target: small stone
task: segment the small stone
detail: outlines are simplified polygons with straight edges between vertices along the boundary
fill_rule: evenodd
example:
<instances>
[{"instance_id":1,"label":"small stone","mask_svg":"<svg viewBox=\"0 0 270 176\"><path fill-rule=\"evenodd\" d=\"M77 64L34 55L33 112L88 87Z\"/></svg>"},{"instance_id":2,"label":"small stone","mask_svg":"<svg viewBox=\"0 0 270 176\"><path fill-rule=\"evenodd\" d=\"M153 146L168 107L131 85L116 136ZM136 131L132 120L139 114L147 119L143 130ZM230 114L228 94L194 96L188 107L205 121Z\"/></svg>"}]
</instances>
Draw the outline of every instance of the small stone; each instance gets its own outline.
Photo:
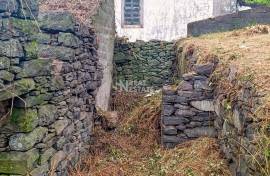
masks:
<instances>
[{"instance_id":1,"label":"small stone","mask_svg":"<svg viewBox=\"0 0 270 176\"><path fill-rule=\"evenodd\" d=\"M56 130L56 134L59 135L63 132L64 129L68 126L69 122L69 120L59 120L55 122L50 126Z\"/></svg>"},{"instance_id":2,"label":"small stone","mask_svg":"<svg viewBox=\"0 0 270 176\"><path fill-rule=\"evenodd\" d=\"M195 65L194 68L195 72L200 75L210 76L214 70L214 64L212 63L207 64Z\"/></svg>"},{"instance_id":3,"label":"small stone","mask_svg":"<svg viewBox=\"0 0 270 176\"><path fill-rule=\"evenodd\" d=\"M52 124L55 120L56 117L57 107L53 105L42 105L44 106L40 106L39 109L38 113L39 115L39 125L43 126L47 126Z\"/></svg>"},{"instance_id":4,"label":"small stone","mask_svg":"<svg viewBox=\"0 0 270 176\"><path fill-rule=\"evenodd\" d=\"M42 154L41 153L40 159L40 163L38 164L42 165L48 162L48 160L57 152L54 148L50 148L47 150Z\"/></svg>"},{"instance_id":5,"label":"small stone","mask_svg":"<svg viewBox=\"0 0 270 176\"><path fill-rule=\"evenodd\" d=\"M8 41L1 41L0 44L0 56L13 57L23 57L24 55L23 49L22 46L19 41L15 39L12 39Z\"/></svg>"},{"instance_id":6,"label":"small stone","mask_svg":"<svg viewBox=\"0 0 270 176\"><path fill-rule=\"evenodd\" d=\"M177 136L173 136L163 135L162 138L162 142L165 143L179 143L180 142L180 138Z\"/></svg>"},{"instance_id":7,"label":"small stone","mask_svg":"<svg viewBox=\"0 0 270 176\"><path fill-rule=\"evenodd\" d=\"M205 100L201 101L191 101L190 104L195 108L202 111L214 112L215 110L213 101Z\"/></svg>"},{"instance_id":8,"label":"small stone","mask_svg":"<svg viewBox=\"0 0 270 176\"><path fill-rule=\"evenodd\" d=\"M169 117L165 116L164 118L163 116L163 124L167 126L174 125L178 125L189 122L189 120L185 118L181 118L174 116Z\"/></svg>"},{"instance_id":9,"label":"small stone","mask_svg":"<svg viewBox=\"0 0 270 176\"><path fill-rule=\"evenodd\" d=\"M50 161L51 165L50 166L51 170L55 170L60 162L64 160L66 158L66 154L62 151L59 151L53 155L51 159L51 163Z\"/></svg>"},{"instance_id":10,"label":"small stone","mask_svg":"<svg viewBox=\"0 0 270 176\"><path fill-rule=\"evenodd\" d=\"M47 175L47 174L49 171L49 167L48 163L43 163L42 165L36 168L30 172L30 176L42 176Z\"/></svg>"},{"instance_id":11,"label":"small stone","mask_svg":"<svg viewBox=\"0 0 270 176\"><path fill-rule=\"evenodd\" d=\"M3 69L8 69L10 66L10 59L6 57L0 57L0 70Z\"/></svg>"},{"instance_id":12,"label":"small stone","mask_svg":"<svg viewBox=\"0 0 270 176\"><path fill-rule=\"evenodd\" d=\"M173 126L167 126L163 129L163 133L166 135L176 135L177 133L177 129Z\"/></svg>"},{"instance_id":13,"label":"small stone","mask_svg":"<svg viewBox=\"0 0 270 176\"><path fill-rule=\"evenodd\" d=\"M196 115L196 113L194 111L190 110L184 110L178 109L175 113L175 115L182 117L190 117Z\"/></svg>"},{"instance_id":14,"label":"small stone","mask_svg":"<svg viewBox=\"0 0 270 176\"><path fill-rule=\"evenodd\" d=\"M190 82L186 81L184 81L180 83L178 87L178 90L186 91L190 91L193 90L193 86Z\"/></svg>"},{"instance_id":15,"label":"small stone","mask_svg":"<svg viewBox=\"0 0 270 176\"><path fill-rule=\"evenodd\" d=\"M197 90L210 90L208 91L212 90L209 85L209 81L207 80L195 80L194 84L194 88Z\"/></svg>"},{"instance_id":16,"label":"small stone","mask_svg":"<svg viewBox=\"0 0 270 176\"><path fill-rule=\"evenodd\" d=\"M217 132L215 128L211 127L196 127L198 128L188 129L184 130L184 132L187 136L191 138L204 137L215 137L217 136Z\"/></svg>"},{"instance_id":17,"label":"small stone","mask_svg":"<svg viewBox=\"0 0 270 176\"><path fill-rule=\"evenodd\" d=\"M163 108L163 115L169 116L173 114L174 112L174 107L171 105L164 105Z\"/></svg>"},{"instance_id":18,"label":"small stone","mask_svg":"<svg viewBox=\"0 0 270 176\"><path fill-rule=\"evenodd\" d=\"M36 60L27 61L22 63L23 67L23 69L21 73L17 75L18 78L27 77L45 76L50 75L52 70L52 61L48 59L34 59Z\"/></svg>"},{"instance_id":19,"label":"small stone","mask_svg":"<svg viewBox=\"0 0 270 176\"><path fill-rule=\"evenodd\" d=\"M64 46L71 47L78 47L80 42L79 38L74 35L70 33L60 33L58 37L58 42L64 45Z\"/></svg>"}]
</instances>

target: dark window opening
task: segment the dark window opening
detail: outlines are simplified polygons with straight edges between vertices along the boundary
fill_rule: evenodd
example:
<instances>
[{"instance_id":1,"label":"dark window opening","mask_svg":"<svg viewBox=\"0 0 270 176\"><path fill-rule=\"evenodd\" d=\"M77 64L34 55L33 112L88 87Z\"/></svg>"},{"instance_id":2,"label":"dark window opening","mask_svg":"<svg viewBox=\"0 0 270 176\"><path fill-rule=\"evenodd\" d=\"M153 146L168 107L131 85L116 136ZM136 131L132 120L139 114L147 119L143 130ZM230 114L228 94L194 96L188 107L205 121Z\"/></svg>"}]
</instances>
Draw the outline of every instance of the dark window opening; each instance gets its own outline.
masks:
<instances>
[{"instance_id":1,"label":"dark window opening","mask_svg":"<svg viewBox=\"0 0 270 176\"><path fill-rule=\"evenodd\" d=\"M123 19L123 24L129 26L141 26L142 24L142 17L141 10L142 12L141 4L141 0L124 0L124 4L123 8L124 12L123 15L124 21Z\"/></svg>"}]
</instances>

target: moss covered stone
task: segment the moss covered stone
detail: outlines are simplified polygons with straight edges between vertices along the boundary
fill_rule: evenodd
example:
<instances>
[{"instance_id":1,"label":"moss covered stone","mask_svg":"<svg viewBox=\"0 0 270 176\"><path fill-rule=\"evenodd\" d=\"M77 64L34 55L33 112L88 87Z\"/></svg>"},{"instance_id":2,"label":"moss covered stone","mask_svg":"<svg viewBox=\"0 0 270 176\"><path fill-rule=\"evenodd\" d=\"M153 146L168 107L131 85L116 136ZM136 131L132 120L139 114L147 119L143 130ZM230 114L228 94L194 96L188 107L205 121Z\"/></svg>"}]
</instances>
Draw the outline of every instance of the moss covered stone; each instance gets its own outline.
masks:
<instances>
[{"instance_id":1,"label":"moss covered stone","mask_svg":"<svg viewBox=\"0 0 270 176\"><path fill-rule=\"evenodd\" d=\"M26 175L32 170L34 165L38 159L39 157L39 153L37 149L34 149L27 152L13 152L15 151L9 152L1 152L0 155L0 173L7 174L11 174L18 175L16 174L22 175Z\"/></svg>"},{"instance_id":2,"label":"moss covered stone","mask_svg":"<svg viewBox=\"0 0 270 176\"><path fill-rule=\"evenodd\" d=\"M15 29L20 31L26 34L32 35L38 33L39 33L39 29L37 23L34 22L36 21L23 19L14 18L10 18L10 22L11 24Z\"/></svg>"},{"instance_id":3,"label":"moss covered stone","mask_svg":"<svg viewBox=\"0 0 270 176\"><path fill-rule=\"evenodd\" d=\"M35 128L32 132L28 133L22 133L16 134L10 137L9 146L11 150L20 151L26 151L34 147L34 145L40 142L47 133L48 131L48 129L43 127L37 127L39 128Z\"/></svg>"},{"instance_id":4,"label":"moss covered stone","mask_svg":"<svg viewBox=\"0 0 270 176\"><path fill-rule=\"evenodd\" d=\"M52 97L52 95L48 93L44 94L42 94L34 96L28 96L24 98L20 99L15 99L14 106L15 104L15 107L25 108L25 107L29 108L37 105L41 105L43 104Z\"/></svg>"},{"instance_id":5,"label":"moss covered stone","mask_svg":"<svg viewBox=\"0 0 270 176\"><path fill-rule=\"evenodd\" d=\"M48 59L37 59L33 60L27 61L23 63L23 69L21 73L16 76L20 78L24 77L28 77L45 76L50 75L51 73L52 60Z\"/></svg>"},{"instance_id":6,"label":"moss covered stone","mask_svg":"<svg viewBox=\"0 0 270 176\"><path fill-rule=\"evenodd\" d=\"M16 81L12 84L8 86L6 86L6 88L0 90L0 101L6 100L16 96L20 96L21 95L29 92L35 88L35 81L34 83L33 79L22 79L17 81Z\"/></svg>"},{"instance_id":7,"label":"moss covered stone","mask_svg":"<svg viewBox=\"0 0 270 176\"><path fill-rule=\"evenodd\" d=\"M14 74L11 73L5 70L0 70L0 79L7 81L13 81L14 78Z\"/></svg>"},{"instance_id":8,"label":"moss covered stone","mask_svg":"<svg viewBox=\"0 0 270 176\"><path fill-rule=\"evenodd\" d=\"M38 57L38 43L36 41L32 41L32 42L26 44L24 47L26 53L26 57L29 59L37 59Z\"/></svg>"},{"instance_id":9,"label":"moss covered stone","mask_svg":"<svg viewBox=\"0 0 270 176\"><path fill-rule=\"evenodd\" d=\"M16 126L18 131L23 132L29 132L33 130L38 124L38 115L36 110L24 109L14 108L10 120L10 122Z\"/></svg>"},{"instance_id":10,"label":"moss covered stone","mask_svg":"<svg viewBox=\"0 0 270 176\"><path fill-rule=\"evenodd\" d=\"M0 57L0 69L6 69L10 67L10 59L6 57Z\"/></svg>"}]
</instances>

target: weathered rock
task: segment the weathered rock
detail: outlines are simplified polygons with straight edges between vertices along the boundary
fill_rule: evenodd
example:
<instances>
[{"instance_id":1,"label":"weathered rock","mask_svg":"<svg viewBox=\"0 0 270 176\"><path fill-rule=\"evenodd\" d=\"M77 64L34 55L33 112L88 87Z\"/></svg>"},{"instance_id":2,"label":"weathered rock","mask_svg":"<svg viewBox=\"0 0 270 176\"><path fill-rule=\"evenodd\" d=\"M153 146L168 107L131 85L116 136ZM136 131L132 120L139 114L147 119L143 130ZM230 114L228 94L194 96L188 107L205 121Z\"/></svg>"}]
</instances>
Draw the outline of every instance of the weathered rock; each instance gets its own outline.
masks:
<instances>
[{"instance_id":1,"label":"weathered rock","mask_svg":"<svg viewBox=\"0 0 270 176\"><path fill-rule=\"evenodd\" d=\"M163 129L163 133L166 135L177 135L177 129L173 126L167 126Z\"/></svg>"},{"instance_id":2,"label":"weathered rock","mask_svg":"<svg viewBox=\"0 0 270 176\"><path fill-rule=\"evenodd\" d=\"M47 150L42 154L41 153L40 159L40 163L38 164L42 165L48 162L48 160L57 152L54 148L50 148Z\"/></svg>"},{"instance_id":3,"label":"weathered rock","mask_svg":"<svg viewBox=\"0 0 270 176\"><path fill-rule=\"evenodd\" d=\"M63 132L64 129L68 126L69 122L69 120L59 120L55 122L50 126L56 130L56 134L59 135Z\"/></svg>"},{"instance_id":4,"label":"weathered rock","mask_svg":"<svg viewBox=\"0 0 270 176\"><path fill-rule=\"evenodd\" d=\"M13 82L14 76L15 75L5 70L0 70L0 79L11 82L12 80Z\"/></svg>"},{"instance_id":5,"label":"weathered rock","mask_svg":"<svg viewBox=\"0 0 270 176\"><path fill-rule=\"evenodd\" d=\"M18 7L17 1L15 0L0 0L0 13L6 12L15 13L17 11Z\"/></svg>"},{"instance_id":6,"label":"weathered rock","mask_svg":"<svg viewBox=\"0 0 270 176\"><path fill-rule=\"evenodd\" d=\"M6 57L0 57L0 70L3 69L8 69L10 66L10 59Z\"/></svg>"},{"instance_id":7,"label":"weathered rock","mask_svg":"<svg viewBox=\"0 0 270 176\"><path fill-rule=\"evenodd\" d=\"M51 159L51 163L50 168L53 170L55 170L60 162L64 160L66 158L66 154L62 151L57 151L59 152L55 153Z\"/></svg>"},{"instance_id":8,"label":"weathered rock","mask_svg":"<svg viewBox=\"0 0 270 176\"><path fill-rule=\"evenodd\" d=\"M202 136L207 137L216 137L217 135L217 130L216 132L215 128L211 127L199 127L192 129L188 129L184 130L184 133L189 137L191 138L204 137Z\"/></svg>"},{"instance_id":9,"label":"weathered rock","mask_svg":"<svg viewBox=\"0 0 270 176\"><path fill-rule=\"evenodd\" d=\"M80 42L80 40L74 35L70 33L60 33L58 37L58 41L65 46L70 47L78 47Z\"/></svg>"},{"instance_id":10,"label":"weathered rock","mask_svg":"<svg viewBox=\"0 0 270 176\"><path fill-rule=\"evenodd\" d=\"M164 105L163 108L163 114L167 116L169 116L173 114L174 112L174 107L171 105Z\"/></svg>"},{"instance_id":11,"label":"weathered rock","mask_svg":"<svg viewBox=\"0 0 270 176\"><path fill-rule=\"evenodd\" d=\"M16 98L14 102L15 107L24 108L22 107L27 107L27 108L36 106L37 105L41 105L45 103L47 101L52 98L52 95L47 93L48 94L41 94L33 96L30 96L24 97L21 99Z\"/></svg>"},{"instance_id":12,"label":"weathered rock","mask_svg":"<svg viewBox=\"0 0 270 176\"><path fill-rule=\"evenodd\" d=\"M0 44L0 56L13 57L23 57L24 55L23 49L22 46L19 41L15 39L12 39L8 41L1 41Z\"/></svg>"},{"instance_id":13,"label":"weathered rock","mask_svg":"<svg viewBox=\"0 0 270 176\"><path fill-rule=\"evenodd\" d=\"M173 136L163 135L162 138L162 142L165 143L179 143L180 139L178 136Z\"/></svg>"},{"instance_id":14,"label":"weathered rock","mask_svg":"<svg viewBox=\"0 0 270 176\"><path fill-rule=\"evenodd\" d=\"M185 91L189 91L193 90L193 86L190 82L184 81L180 83L178 87L179 90Z\"/></svg>"},{"instance_id":15,"label":"weathered rock","mask_svg":"<svg viewBox=\"0 0 270 176\"><path fill-rule=\"evenodd\" d=\"M55 121L57 108L53 105L42 105L44 106L40 106L39 109L38 113L39 115L39 125L42 126L47 126L51 124Z\"/></svg>"},{"instance_id":16,"label":"weathered rock","mask_svg":"<svg viewBox=\"0 0 270 176\"><path fill-rule=\"evenodd\" d=\"M27 134L22 133L16 134L10 137L9 146L12 149L10 150L21 151L26 151L30 149L37 143L41 141L48 131L48 129L47 128L39 127L35 129L33 129L35 130Z\"/></svg>"},{"instance_id":17,"label":"weathered rock","mask_svg":"<svg viewBox=\"0 0 270 176\"><path fill-rule=\"evenodd\" d=\"M195 108L199 110L204 111L214 112L215 110L213 101L205 100L201 101L191 101L190 104Z\"/></svg>"},{"instance_id":18,"label":"weathered rock","mask_svg":"<svg viewBox=\"0 0 270 176\"><path fill-rule=\"evenodd\" d=\"M8 174L21 175L25 175L27 174L29 170L33 169L34 166L39 157L39 153L37 149L33 149L26 152L13 152L15 151L9 152L0 152L0 171L3 173Z\"/></svg>"},{"instance_id":19,"label":"weathered rock","mask_svg":"<svg viewBox=\"0 0 270 176\"><path fill-rule=\"evenodd\" d=\"M214 64L212 63L208 63L210 64L195 65L194 68L195 72L200 75L202 75L209 76L214 70Z\"/></svg>"},{"instance_id":20,"label":"weathered rock","mask_svg":"<svg viewBox=\"0 0 270 176\"><path fill-rule=\"evenodd\" d=\"M18 77L28 77L43 76L50 75L52 71L52 61L49 59L36 59L34 60L23 62L23 69L21 73L16 76Z\"/></svg>"},{"instance_id":21,"label":"weathered rock","mask_svg":"<svg viewBox=\"0 0 270 176\"><path fill-rule=\"evenodd\" d=\"M14 108L11 115L10 121L16 128L15 130L19 132L29 132L33 130L38 124L38 117L37 112L36 110L28 109L22 109Z\"/></svg>"},{"instance_id":22,"label":"weathered rock","mask_svg":"<svg viewBox=\"0 0 270 176\"><path fill-rule=\"evenodd\" d=\"M75 53L74 49L58 46L40 45L39 44L38 56L41 58L60 59L58 60L68 61L73 60L75 57Z\"/></svg>"},{"instance_id":23,"label":"weathered rock","mask_svg":"<svg viewBox=\"0 0 270 176\"><path fill-rule=\"evenodd\" d=\"M185 118L180 118L175 116L169 117L165 116L164 118L163 116L163 121L164 125L168 126L173 125L177 125L189 122L189 120Z\"/></svg>"},{"instance_id":24,"label":"weathered rock","mask_svg":"<svg viewBox=\"0 0 270 176\"><path fill-rule=\"evenodd\" d=\"M30 172L30 175L33 176L40 176L47 175L47 174L49 171L49 167L48 163L44 163L44 164L36 168Z\"/></svg>"},{"instance_id":25,"label":"weathered rock","mask_svg":"<svg viewBox=\"0 0 270 176\"><path fill-rule=\"evenodd\" d=\"M16 96L19 96L28 92L29 92L35 88L35 82L31 79L23 79L16 81L12 84L11 85L7 85L5 89L0 90L0 101L6 100Z\"/></svg>"},{"instance_id":26,"label":"weathered rock","mask_svg":"<svg viewBox=\"0 0 270 176\"><path fill-rule=\"evenodd\" d=\"M39 8L39 4L38 2L40 1L34 0L25 0L23 1L19 1L20 3L19 10L17 14L18 17L23 19L27 18L32 19L37 19Z\"/></svg>"},{"instance_id":27,"label":"weathered rock","mask_svg":"<svg viewBox=\"0 0 270 176\"><path fill-rule=\"evenodd\" d=\"M180 109L176 111L175 114L176 116L185 117L190 117L196 115L196 113L194 111L190 110L182 110Z\"/></svg>"},{"instance_id":28,"label":"weathered rock","mask_svg":"<svg viewBox=\"0 0 270 176\"><path fill-rule=\"evenodd\" d=\"M40 28L47 31L52 31L69 32L74 32L75 25L75 21L73 17L70 13L66 12L51 12L49 13L40 13L39 18Z\"/></svg>"}]
</instances>

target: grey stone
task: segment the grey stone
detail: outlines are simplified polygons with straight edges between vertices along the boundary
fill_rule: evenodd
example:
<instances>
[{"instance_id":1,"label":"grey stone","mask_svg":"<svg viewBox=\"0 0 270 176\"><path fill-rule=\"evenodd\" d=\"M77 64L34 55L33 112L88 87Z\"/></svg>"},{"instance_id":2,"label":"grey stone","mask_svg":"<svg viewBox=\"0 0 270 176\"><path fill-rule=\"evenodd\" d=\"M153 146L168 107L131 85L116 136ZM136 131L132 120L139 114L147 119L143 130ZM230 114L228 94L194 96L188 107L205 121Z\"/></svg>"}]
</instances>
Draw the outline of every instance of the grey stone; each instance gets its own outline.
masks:
<instances>
[{"instance_id":1,"label":"grey stone","mask_svg":"<svg viewBox=\"0 0 270 176\"><path fill-rule=\"evenodd\" d=\"M17 14L18 17L23 19L27 18L32 19L36 19L38 15L39 5L38 0L25 0L21 1L18 2L20 2L20 6L19 10Z\"/></svg>"},{"instance_id":2,"label":"grey stone","mask_svg":"<svg viewBox=\"0 0 270 176\"><path fill-rule=\"evenodd\" d=\"M20 96L21 95L29 92L35 88L35 82L31 79L22 79L17 81L16 81L9 85L7 85L5 89L0 90L0 101L6 100L16 96Z\"/></svg>"},{"instance_id":3,"label":"grey stone","mask_svg":"<svg viewBox=\"0 0 270 176\"><path fill-rule=\"evenodd\" d=\"M178 136L174 136L164 135L162 137L162 142L165 143L179 143L180 142L180 138Z\"/></svg>"},{"instance_id":4,"label":"grey stone","mask_svg":"<svg viewBox=\"0 0 270 176\"><path fill-rule=\"evenodd\" d=\"M74 35L70 33L60 33L58 37L58 42L64 45L64 46L71 47L79 47L80 42L79 38Z\"/></svg>"},{"instance_id":5,"label":"grey stone","mask_svg":"<svg viewBox=\"0 0 270 176\"><path fill-rule=\"evenodd\" d=\"M59 120L55 122L50 126L56 130L56 134L59 135L63 132L64 129L68 126L69 122L69 120Z\"/></svg>"},{"instance_id":6,"label":"grey stone","mask_svg":"<svg viewBox=\"0 0 270 176\"><path fill-rule=\"evenodd\" d=\"M6 12L15 13L17 11L18 7L17 1L15 0L0 0L0 13Z\"/></svg>"},{"instance_id":7,"label":"grey stone","mask_svg":"<svg viewBox=\"0 0 270 176\"><path fill-rule=\"evenodd\" d=\"M202 111L214 112L215 110L213 101L208 100L204 100L202 101L191 101L190 104L195 108Z\"/></svg>"},{"instance_id":8,"label":"grey stone","mask_svg":"<svg viewBox=\"0 0 270 176\"><path fill-rule=\"evenodd\" d=\"M21 98L23 99L17 98L15 99L14 103L15 107L21 107L19 108L28 107L33 107L37 105L41 105L46 103L46 101L48 101L52 96L52 94L41 94L33 96L28 96Z\"/></svg>"},{"instance_id":9,"label":"grey stone","mask_svg":"<svg viewBox=\"0 0 270 176\"><path fill-rule=\"evenodd\" d=\"M11 73L5 70L0 70L0 79L11 82L12 81L14 80L14 74Z\"/></svg>"},{"instance_id":10,"label":"grey stone","mask_svg":"<svg viewBox=\"0 0 270 176\"><path fill-rule=\"evenodd\" d=\"M64 47L60 46L55 46L43 45L39 45L38 56L41 58L60 59L58 60L69 61L75 59L75 53L74 49Z\"/></svg>"},{"instance_id":11,"label":"grey stone","mask_svg":"<svg viewBox=\"0 0 270 176\"><path fill-rule=\"evenodd\" d=\"M245 123L243 118L240 114L239 110L235 109L234 109L232 117L233 119L233 123L234 125L237 129L239 133L243 132L244 124Z\"/></svg>"},{"instance_id":12,"label":"grey stone","mask_svg":"<svg viewBox=\"0 0 270 176\"><path fill-rule=\"evenodd\" d=\"M171 105L164 105L163 108L163 114L167 116L169 116L173 114L174 112L174 107Z\"/></svg>"},{"instance_id":13,"label":"grey stone","mask_svg":"<svg viewBox=\"0 0 270 176\"><path fill-rule=\"evenodd\" d=\"M0 170L1 172L6 174L23 175L27 175L28 171L33 169L39 157L39 153L37 149L33 149L26 152L16 152L12 151L8 152L0 152Z\"/></svg>"},{"instance_id":14,"label":"grey stone","mask_svg":"<svg viewBox=\"0 0 270 176\"><path fill-rule=\"evenodd\" d=\"M10 66L10 59L6 57L0 57L0 70L3 69L8 69Z\"/></svg>"},{"instance_id":15,"label":"grey stone","mask_svg":"<svg viewBox=\"0 0 270 176\"><path fill-rule=\"evenodd\" d=\"M216 137L217 135L217 131L212 127L199 127L192 129L188 129L184 130L184 132L187 136L192 138L203 137Z\"/></svg>"},{"instance_id":16,"label":"grey stone","mask_svg":"<svg viewBox=\"0 0 270 176\"><path fill-rule=\"evenodd\" d=\"M165 128L164 126L163 133L166 135L176 135L177 133L177 129L173 126L166 126Z\"/></svg>"},{"instance_id":17,"label":"grey stone","mask_svg":"<svg viewBox=\"0 0 270 176\"><path fill-rule=\"evenodd\" d=\"M74 32L75 26L75 21L73 17L70 13L66 12L51 12L49 13L40 13L39 18L40 28L47 31L52 31L69 32Z\"/></svg>"},{"instance_id":18,"label":"grey stone","mask_svg":"<svg viewBox=\"0 0 270 176\"><path fill-rule=\"evenodd\" d=\"M66 158L66 154L62 151L59 151L53 155L51 159L50 165L50 169L53 170L55 170L61 161L62 161Z\"/></svg>"},{"instance_id":19,"label":"grey stone","mask_svg":"<svg viewBox=\"0 0 270 176\"><path fill-rule=\"evenodd\" d=\"M42 165L48 162L53 155L57 152L54 148L50 148L47 150L42 154L41 153L40 159L40 163L38 164Z\"/></svg>"},{"instance_id":20,"label":"grey stone","mask_svg":"<svg viewBox=\"0 0 270 176\"><path fill-rule=\"evenodd\" d=\"M21 78L24 77L28 77L45 76L50 75L52 70L52 61L48 59L36 59L34 60L23 62L23 69L21 73L16 76L19 77Z\"/></svg>"},{"instance_id":21,"label":"grey stone","mask_svg":"<svg viewBox=\"0 0 270 176\"><path fill-rule=\"evenodd\" d=\"M209 85L209 81L207 80L195 80L194 85L194 89L201 90L210 90L208 91L212 90Z\"/></svg>"},{"instance_id":22,"label":"grey stone","mask_svg":"<svg viewBox=\"0 0 270 176\"><path fill-rule=\"evenodd\" d=\"M185 117L190 117L196 115L196 113L194 111L190 110L184 110L178 109L175 113L176 116Z\"/></svg>"},{"instance_id":23,"label":"grey stone","mask_svg":"<svg viewBox=\"0 0 270 176\"><path fill-rule=\"evenodd\" d=\"M185 126L187 125L181 124L177 126L176 125L176 129L182 131L186 129L187 127Z\"/></svg>"},{"instance_id":24,"label":"grey stone","mask_svg":"<svg viewBox=\"0 0 270 176\"><path fill-rule=\"evenodd\" d=\"M165 126L170 125L177 125L189 122L189 120L185 118L181 118L174 116L169 117L165 116L164 118L163 116L163 121L164 125L167 125Z\"/></svg>"},{"instance_id":25,"label":"grey stone","mask_svg":"<svg viewBox=\"0 0 270 176\"><path fill-rule=\"evenodd\" d=\"M9 145L11 150L20 151L26 151L30 149L37 143L41 141L46 134L47 134L48 130L47 128L39 127L35 129L34 130L34 131L30 133L25 133L27 134L22 133L16 134L10 137Z\"/></svg>"},{"instance_id":26,"label":"grey stone","mask_svg":"<svg viewBox=\"0 0 270 176\"><path fill-rule=\"evenodd\" d=\"M30 172L30 176L43 176L47 175L47 174L49 171L49 167L48 163L45 163L40 166L36 168Z\"/></svg>"},{"instance_id":27,"label":"grey stone","mask_svg":"<svg viewBox=\"0 0 270 176\"><path fill-rule=\"evenodd\" d=\"M12 39L8 41L1 41L0 44L0 56L13 57L23 57L24 55L23 49L22 46L19 41L15 39Z\"/></svg>"},{"instance_id":28,"label":"grey stone","mask_svg":"<svg viewBox=\"0 0 270 176\"><path fill-rule=\"evenodd\" d=\"M196 65L195 64L194 69L197 74L202 75L209 76L214 70L214 64L212 63L208 63L210 64L206 64Z\"/></svg>"},{"instance_id":29,"label":"grey stone","mask_svg":"<svg viewBox=\"0 0 270 176\"><path fill-rule=\"evenodd\" d=\"M40 106L39 109L38 113L39 115L39 125L42 126L47 126L51 124L55 121L56 117L56 115L57 107L54 105L42 105L44 106Z\"/></svg>"},{"instance_id":30,"label":"grey stone","mask_svg":"<svg viewBox=\"0 0 270 176\"><path fill-rule=\"evenodd\" d=\"M193 90L193 86L190 82L186 81L184 81L180 83L178 87L179 90L185 91L189 91Z\"/></svg>"}]
</instances>

